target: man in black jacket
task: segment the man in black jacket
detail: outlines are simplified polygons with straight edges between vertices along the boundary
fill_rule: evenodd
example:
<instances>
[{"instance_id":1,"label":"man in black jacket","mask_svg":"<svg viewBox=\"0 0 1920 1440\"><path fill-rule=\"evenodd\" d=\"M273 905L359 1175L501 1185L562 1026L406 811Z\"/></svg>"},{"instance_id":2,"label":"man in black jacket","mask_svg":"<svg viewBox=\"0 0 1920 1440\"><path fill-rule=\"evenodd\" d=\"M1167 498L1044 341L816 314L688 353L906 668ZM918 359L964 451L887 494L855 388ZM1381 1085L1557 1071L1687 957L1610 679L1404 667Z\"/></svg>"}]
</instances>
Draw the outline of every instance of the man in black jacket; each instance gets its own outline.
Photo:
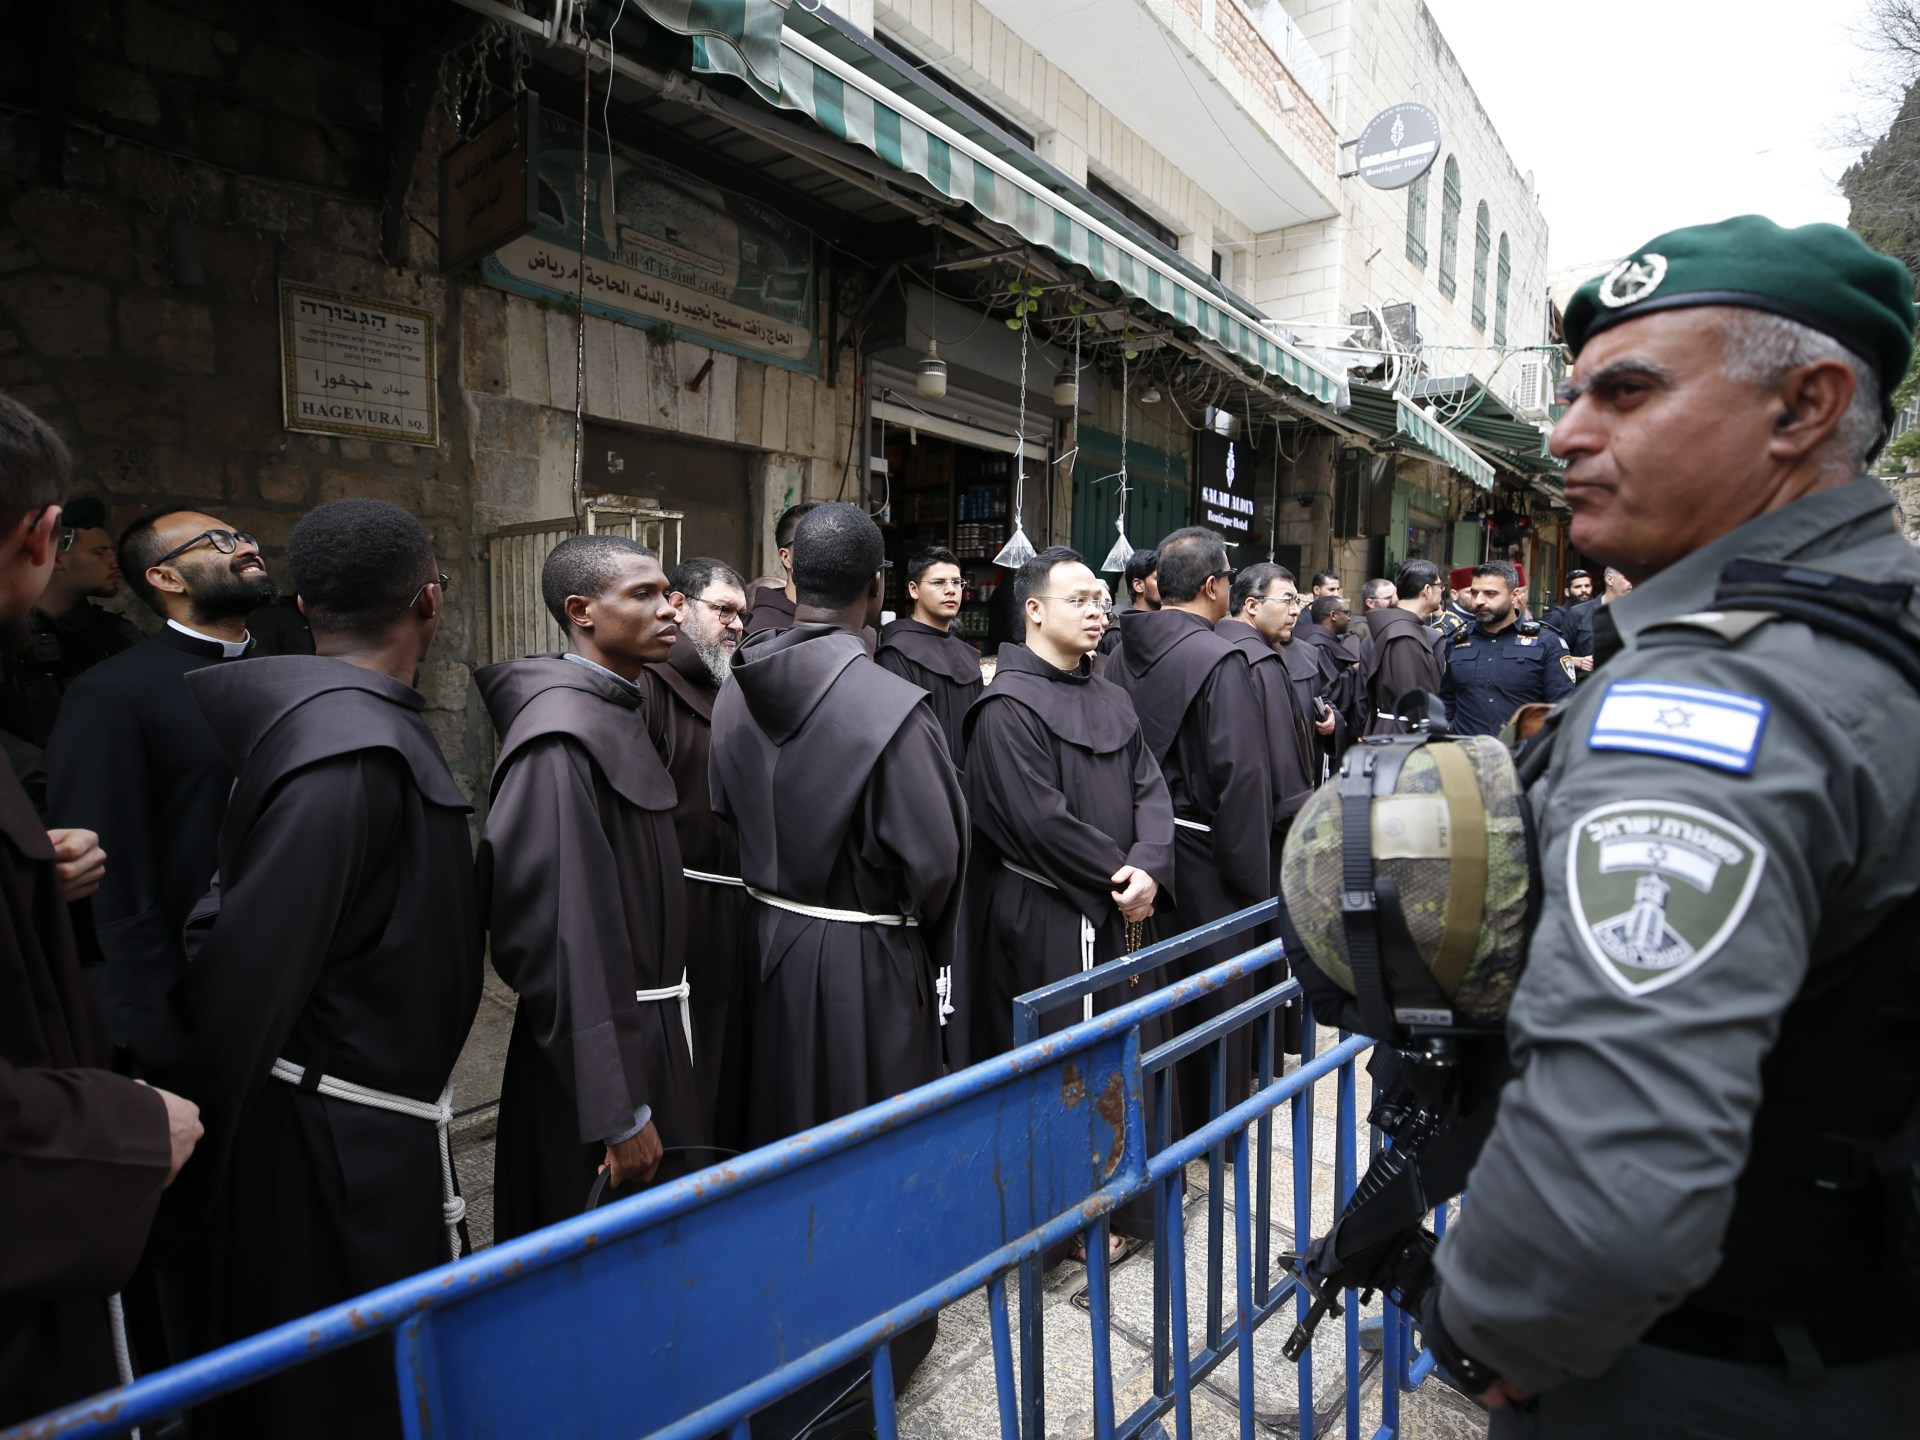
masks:
<instances>
[{"instance_id":1,"label":"man in black jacket","mask_svg":"<svg viewBox=\"0 0 1920 1440\"><path fill-rule=\"evenodd\" d=\"M167 622L159 634L89 670L68 689L48 749L48 816L53 825L93 830L114 860L92 905L104 963L87 975L115 1044L124 1048L134 1025L165 993L186 964L180 936L189 912L206 891L216 866L215 847L233 775L184 682L187 673L249 654L248 612L278 597L254 539L211 515L178 509L140 518L127 528L120 541L120 571L132 590Z\"/></svg>"}]
</instances>

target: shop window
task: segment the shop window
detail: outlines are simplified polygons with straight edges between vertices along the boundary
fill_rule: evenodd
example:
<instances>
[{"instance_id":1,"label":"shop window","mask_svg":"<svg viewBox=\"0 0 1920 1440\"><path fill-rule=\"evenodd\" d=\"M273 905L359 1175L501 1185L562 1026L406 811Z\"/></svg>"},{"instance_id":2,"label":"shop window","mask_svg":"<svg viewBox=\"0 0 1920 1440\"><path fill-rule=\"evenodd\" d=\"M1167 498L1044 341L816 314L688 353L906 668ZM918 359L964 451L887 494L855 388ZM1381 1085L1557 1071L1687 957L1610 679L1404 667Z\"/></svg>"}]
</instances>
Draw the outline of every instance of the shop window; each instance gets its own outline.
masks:
<instances>
[{"instance_id":1,"label":"shop window","mask_svg":"<svg viewBox=\"0 0 1920 1440\"><path fill-rule=\"evenodd\" d=\"M1494 328L1494 340L1496 344L1506 345L1508 336L1509 297L1511 277L1511 250L1508 236L1503 233L1498 241L1495 292Z\"/></svg>"},{"instance_id":2,"label":"shop window","mask_svg":"<svg viewBox=\"0 0 1920 1440\"><path fill-rule=\"evenodd\" d=\"M1491 236L1490 213L1485 201L1478 203L1476 215L1473 281L1471 304L1472 321L1476 329L1484 329L1486 324L1486 296Z\"/></svg>"},{"instance_id":3,"label":"shop window","mask_svg":"<svg viewBox=\"0 0 1920 1440\"><path fill-rule=\"evenodd\" d=\"M1458 162L1449 156L1444 168L1438 283L1442 295L1450 298L1455 296L1459 221L1462 198Z\"/></svg>"},{"instance_id":4,"label":"shop window","mask_svg":"<svg viewBox=\"0 0 1920 1440\"><path fill-rule=\"evenodd\" d=\"M1423 270L1427 260L1426 238L1428 219L1428 199L1429 169L1407 188L1406 257Z\"/></svg>"}]
</instances>

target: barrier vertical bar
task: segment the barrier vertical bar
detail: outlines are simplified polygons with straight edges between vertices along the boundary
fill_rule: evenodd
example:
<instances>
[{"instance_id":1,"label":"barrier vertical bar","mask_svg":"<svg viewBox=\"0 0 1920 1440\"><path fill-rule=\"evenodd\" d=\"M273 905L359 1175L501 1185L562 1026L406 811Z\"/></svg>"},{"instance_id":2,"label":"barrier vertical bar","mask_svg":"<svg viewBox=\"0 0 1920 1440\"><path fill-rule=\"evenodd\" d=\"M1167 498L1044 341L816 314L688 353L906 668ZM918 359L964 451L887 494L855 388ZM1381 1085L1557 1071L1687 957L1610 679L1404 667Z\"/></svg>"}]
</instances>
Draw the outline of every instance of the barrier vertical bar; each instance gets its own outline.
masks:
<instances>
[{"instance_id":1,"label":"barrier vertical bar","mask_svg":"<svg viewBox=\"0 0 1920 1440\"><path fill-rule=\"evenodd\" d=\"M1021 1312L1020 1371L1023 1433L1044 1438L1044 1356L1041 1258L1036 1256L1021 1262L1019 1268L1018 1291Z\"/></svg>"},{"instance_id":2,"label":"barrier vertical bar","mask_svg":"<svg viewBox=\"0 0 1920 1440\"><path fill-rule=\"evenodd\" d=\"M1263 1306L1271 1299L1273 1114L1269 1110L1263 1112L1257 1124L1256 1175L1257 1265L1253 1287L1257 1302ZM1260 1029L1258 1080L1262 1089L1271 1086L1282 1063L1279 1041L1284 1025L1281 1011L1269 1012Z\"/></svg>"},{"instance_id":3,"label":"barrier vertical bar","mask_svg":"<svg viewBox=\"0 0 1920 1440\"><path fill-rule=\"evenodd\" d=\"M1112 1440L1114 1429L1114 1400L1110 1337L1109 1245L1110 1228L1109 1217L1102 1215L1083 1235L1086 1247L1091 1353L1093 1373L1094 1423L1095 1440Z\"/></svg>"},{"instance_id":4,"label":"barrier vertical bar","mask_svg":"<svg viewBox=\"0 0 1920 1440\"><path fill-rule=\"evenodd\" d=\"M878 1440L898 1440L897 1412L890 1345L883 1341L871 1354L871 1382Z\"/></svg>"},{"instance_id":5,"label":"barrier vertical bar","mask_svg":"<svg viewBox=\"0 0 1920 1440\"><path fill-rule=\"evenodd\" d=\"M1153 1187L1153 1251L1154 1291L1152 1341L1153 1391L1157 1397L1171 1393L1172 1378L1167 1312L1169 1259L1167 1216L1170 1207L1178 1207L1183 1200L1182 1171ZM1163 1151L1170 1142L1171 1120L1168 1107L1171 1068L1163 1067L1148 1076L1148 1087L1155 1100L1153 1152Z\"/></svg>"},{"instance_id":6,"label":"barrier vertical bar","mask_svg":"<svg viewBox=\"0 0 1920 1440\"><path fill-rule=\"evenodd\" d=\"M1169 1265L1169 1308L1171 1313L1172 1377L1176 1426L1176 1440L1192 1440L1191 1388L1192 1384L1186 1273L1184 1261L1184 1208L1176 1203L1168 1206L1168 1224L1170 1255L1183 1258Z\"/></svg>"},{"instance_id":7,"label":"barrier vertical bar","mask_svg":"<svg viewBox=\"0 0 1920 1440\"><path fill-rule=\"evenodd\" d=\"M1223 1285L1225 1209L1224 1180L1226 1146L1224 1141L1209 1150L1207 1281L1205 1336L1206 1347L1211 1350L1220 1346L1223 1329ZM1217 1118L1227 1111L1225 1077L1228 1040L1224 1037L1208 1047L1209 1075L1209 1119Z\"/></svg>"},{"instance_id":8,"label":"barrier vertical bar","mask_svg":"<svg viewBox=\"0 0 1920 1440\"><path fill-rule=\"evenodd\" d=\"M1289 1104L1292 1133L1293 1197L1292 1243L1296 1252L1304 1247L1313 1235L1311 1211L1312 1121L1312 1086L1307 1086L1293 1096ZM1298 1402L1299 1440L1314 1440L1314 1397L1312 1373L1312 1350L1308 1346L1296 1363ZM1303 1067L1317 1054L1316 1029L1310 1008L1303 999L1301 1061ZM1304 1321L1313 1302L1303 1286L1296 1290L1296 1321Z\"/></svg>"},{"instance_id":9,"label":"barrier vertical bar","mask_svg":"<svg viewBox=\"0 0 1920 1440\"><path fill-rule=\"evenodd\" d=\"M994 1276L988 1287L989 1309L1001 1440L1019 1440L1019 1432L1013 1360L1005 1274Z\"/></svg>"},{"instance_id":10,"label":"barrier vertical bar","mask_svg":"<svg viewBox=\"0 0 1920 1440\"><path fill-rule=\"evenodd\" d=\"M1254 1390L1253 1301L1253 1272L1254 1264L1248 1167L1250 1158L1249 1131L1243 1128L1235 1136L1236 1300L1238 1313L1236 1319L1240 1404L1240 1433L1243 1440L1253 1440L1255 1404Z\"/></svg>"},{"instance_id":11,"label":"barrier vertical bar","mask_svg":"<svg viewBox=\"0 0 1920 1440\"><path fill-rule=\"evenodd\" d=\"M1339 1067L1336 1085L1336 1213L1343 1210L1352 1197L1357 1184L1357 1146L1355 1134L1357 1101L1355 1064L1350 1061ZM1357 1294L1350 1289L1346 1293L1346 1310L1344 1328L1345 1363L1347 1376L1346 1425L1349 1440L1358 1435L1360 1430L1359 1363L1359 1308ZM1383 1386L1393 1383L1392 1378L1383 1372Z\"/></svg>"}]
</instances>

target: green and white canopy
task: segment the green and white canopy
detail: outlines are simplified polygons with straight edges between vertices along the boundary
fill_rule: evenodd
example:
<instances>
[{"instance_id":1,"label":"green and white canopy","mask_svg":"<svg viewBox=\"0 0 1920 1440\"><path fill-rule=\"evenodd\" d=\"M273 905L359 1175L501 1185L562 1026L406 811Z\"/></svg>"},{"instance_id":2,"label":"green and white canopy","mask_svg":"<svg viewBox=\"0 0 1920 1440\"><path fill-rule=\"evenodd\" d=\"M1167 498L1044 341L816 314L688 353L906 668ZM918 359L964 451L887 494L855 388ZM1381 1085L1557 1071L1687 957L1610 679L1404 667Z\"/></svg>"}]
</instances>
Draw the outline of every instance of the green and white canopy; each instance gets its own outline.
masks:
<instances>
[{"instance_id":1,"label":"green and white canopy","mask_svg":"<svg viewBox=\"0 0 1920 1440\"><path fill-rule=\"evenodd\" d=\"M694 35L695 70L738 77L771 103L803 113L835 137L865 148L897 170L919 177L938 191L1148 305L1176 326L1193 331L1256 370L1337 411L1349 403L1345 372L1302 351L1256 313L1230 304L1099 217L888 88L886 84L790 28L778 32L778 85L770 85L754 54L764 41L757 34L753 44L673 26ZM717 12L755 8L748 0L646 0L646 8ZM765 11L755 19L765 28L786 9L778 0L759 0Z\"/></svg>"}]
</instances>

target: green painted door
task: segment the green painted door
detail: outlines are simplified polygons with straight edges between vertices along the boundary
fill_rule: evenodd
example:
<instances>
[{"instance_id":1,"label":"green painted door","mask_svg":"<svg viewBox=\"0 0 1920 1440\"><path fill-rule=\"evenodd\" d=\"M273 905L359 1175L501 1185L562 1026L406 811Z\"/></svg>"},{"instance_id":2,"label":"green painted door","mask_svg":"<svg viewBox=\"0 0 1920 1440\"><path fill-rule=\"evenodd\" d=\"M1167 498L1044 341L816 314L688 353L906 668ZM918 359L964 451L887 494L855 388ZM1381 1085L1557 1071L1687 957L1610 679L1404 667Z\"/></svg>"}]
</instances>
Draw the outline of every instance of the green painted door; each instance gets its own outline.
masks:
<instances>
[{"instance_id":1,"label":"green painted door","mask_svg":"<svg viewBox=\"0 0 1920 1440\"><path fill-rule=\"evenodd\" d=\"M1118 538L1114 523L1119 514L1119 437L1083 426L1074 466L1072 544L1097 571ZM1187 460L1132 441L1128 446L1128 495L1125 533L1134 548L1152 548L1166 535L1188 524L1189 485Z\"/></svg>"}]
</instances>

